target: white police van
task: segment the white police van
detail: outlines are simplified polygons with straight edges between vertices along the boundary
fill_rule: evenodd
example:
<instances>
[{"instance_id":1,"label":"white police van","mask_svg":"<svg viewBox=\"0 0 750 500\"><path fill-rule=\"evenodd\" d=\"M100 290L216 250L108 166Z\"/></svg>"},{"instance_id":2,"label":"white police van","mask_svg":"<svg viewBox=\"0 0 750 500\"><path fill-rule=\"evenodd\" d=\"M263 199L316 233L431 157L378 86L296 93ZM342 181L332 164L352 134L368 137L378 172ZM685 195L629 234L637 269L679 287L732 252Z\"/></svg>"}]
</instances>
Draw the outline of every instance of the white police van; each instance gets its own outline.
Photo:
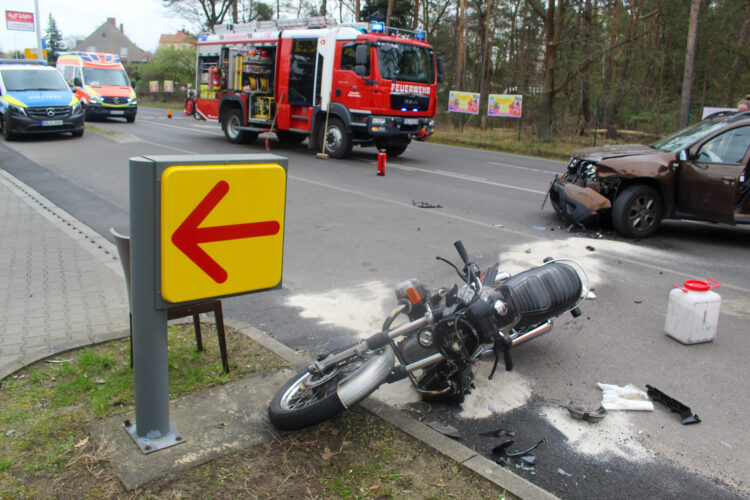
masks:
<instances>
[{"instance_id":1,"label":"white police van","mask_svg":"<svg viewBox=\"0 0 750 500\"><path fill-rule=\"evenodd\" d=\"M84 129L84 116L80 103L57 70L41 61L16 59L0 59L0 124L4 138L9 141L18 136L28 134L60 133L69 132L75 137L83 136Z\"/></svg>"}]
</instances>

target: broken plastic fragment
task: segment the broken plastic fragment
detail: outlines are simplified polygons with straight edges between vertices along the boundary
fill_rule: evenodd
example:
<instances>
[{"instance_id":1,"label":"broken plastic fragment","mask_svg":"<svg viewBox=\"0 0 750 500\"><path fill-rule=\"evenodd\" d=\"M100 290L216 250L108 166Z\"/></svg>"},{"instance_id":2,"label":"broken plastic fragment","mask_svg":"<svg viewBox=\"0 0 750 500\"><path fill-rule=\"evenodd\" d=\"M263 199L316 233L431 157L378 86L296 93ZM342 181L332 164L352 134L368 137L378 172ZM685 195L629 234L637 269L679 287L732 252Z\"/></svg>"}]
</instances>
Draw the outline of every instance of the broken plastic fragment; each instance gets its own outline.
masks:
<instances>
[{"instance_id":1,"label":"broken plastic fragment","mask_svg":"<svg viewBox=\"0 0 750 500\"><path fill-rule=\"evenodd\" d=\"M520 456L528 454L528 453L536 448L541 444L547 440L543 439L542 439L529 448L525 450L517 452L511 453L506 451L506 456L511 457Z\"/></svg>"},{"instance_id":2,"label":"broken plastic fragment","mask_svg":"<svg viewBox=\"0 0 750 500\"><path fill-rule=\"evenodd\" d=\"M537 231L545 231L546 229L546 227L542 226L532 226L533 229Z\"/></svg>"},{"instance_id":3,"label":"broken plastic fragment","mask_svg":"<svg viewBox=\"0 0 750 500\"><path fill-rule=\"evenodd\" d=\"M537 459L535 455L524 455L520 457L520 460L527 464L531 466L535 465L537 461Z\"/></svg>"},{"instance_id":4,"label":"broken plastic fragment","mask_svg":"<svg viewBox=\"0 0 750 500\"><path fill-rule=\"evenodd\" d=\"M649 385L646 385L649 397L658 402L664 405L673 412L679 414L682 419L682 424L686 425L702 422L698 416L693 414L689 407L678 401L668 396L664 393Z\"/></svg>"},{"instance_id":5,"label":"broken plastic fragment","mask_svg":"<svg viewBox=\"0 0 750 500\"><path fill-rule=\"evenodd\" d=\"M630 410L653 411L653 404L649 399L646 393L631 384L623 387L610 384L596 383L603 392L602 397L602 407L608 410Z\"/></svg>"},{"instance_id":6,"label":"broken plastic fragment","mask_svg":"<svg viewBox=\"0 0 750 500\"><path fill-rule=\"evenodd\" d=\"M571 477L573 475L567 472L561 468L558 468L558 473L564 476Z\"/></svg>"},{"instance_id":7,"label":"broken plastic fragment","mask_svg":"<svg viewBox=\"0 0 750 500\"><path fill-rule=\"evenodd\" d=\"M601 420L606 416L607 412L605 408L601 406L596 410L591 411L574 405L572 402L565 406L573 418L590 422L597 422Z\"/></svg>"},{"instance_id":8,"label":"broken plastic fragment","mask_svg":"<svg viewBox=\"0 0 750 500\"><path fill-rule=\"evenodd\" d=\"M587 300L592 300L596 299L596 296L594 292L593 291L589 291L586 297Z\"/></svg>"},{"instance_id":9,"label":"broken plastic fragment","mask_svg":"<svg viewBox=\"0 0 750 500\"><path fill-rule=\"evenodd\" d=\"M492 449L492 454L501 454L506 452L507 448L513 444L515 442L512 440L508 440L496 446Z\"/></svg>"},{"instance_id":10,"label":"broken plastic fragment","mask_svg":"<svg viewBox=\"0 0 750 500\"><path fill-rule=\"evenodd\" d=\"M427 425L433 429L447 436L459 439L462 437L458 429L448 424L443 423L438 421L430 421Z\"/></svg>"}]
</instances>

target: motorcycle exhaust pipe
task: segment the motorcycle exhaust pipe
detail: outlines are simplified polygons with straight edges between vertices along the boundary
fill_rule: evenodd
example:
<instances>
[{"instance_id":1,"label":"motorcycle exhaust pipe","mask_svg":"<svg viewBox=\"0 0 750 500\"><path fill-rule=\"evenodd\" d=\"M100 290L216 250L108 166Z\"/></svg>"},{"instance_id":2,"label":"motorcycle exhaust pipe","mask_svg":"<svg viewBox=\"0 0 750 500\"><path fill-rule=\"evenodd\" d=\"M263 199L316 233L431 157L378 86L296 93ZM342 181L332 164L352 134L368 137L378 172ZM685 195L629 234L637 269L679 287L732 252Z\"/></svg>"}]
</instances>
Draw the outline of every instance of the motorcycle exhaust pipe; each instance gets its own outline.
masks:
<instances>
[{"instance_id":1,"label":"motorcycle exhaust pipe","mask_svg":"<svg viewBox=\"0 0 750 500\"><path fill-rule=\"evenodd\" d=\"M380 354L374 355L350 375L338 386L337 391L338 396L343 406L348 409L362 400L379 387L386 379L395 364L395 354L393 350L390 346L386 346Z\"/></svg>"},{"instance_id":2,"label":"motorcycle exhaust pipe","mask_svg":"<svg viewBox=\"0 0 750 500\"><path fill-rule=\"evenodd\" d=\"M529 331L522 334L517 337L512 339L512 346L514 347L528 341L540 336L548 332L552 327L552 323L549 319L548 321Z\"/></svg>"}]
</instances>

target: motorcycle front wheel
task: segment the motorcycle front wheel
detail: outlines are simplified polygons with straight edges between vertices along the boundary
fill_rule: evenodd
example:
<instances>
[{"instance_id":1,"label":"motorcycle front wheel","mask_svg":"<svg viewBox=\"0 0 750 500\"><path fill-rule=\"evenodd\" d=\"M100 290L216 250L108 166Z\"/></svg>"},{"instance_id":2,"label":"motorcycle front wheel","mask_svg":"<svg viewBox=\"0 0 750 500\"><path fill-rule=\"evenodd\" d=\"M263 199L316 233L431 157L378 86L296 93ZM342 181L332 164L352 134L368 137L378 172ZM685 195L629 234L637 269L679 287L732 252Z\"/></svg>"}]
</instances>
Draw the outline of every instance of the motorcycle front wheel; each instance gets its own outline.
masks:
<instances>
[{"instance_id":1,"label":"motorcycle front wheel","mask_svg":"<svg viewBox=\"0 0 750 500\"><path fill-rule=\"evenodd\" d=\"M362 365L363 359L358 357L353 357L333 367L321 374L313 374L306 369L300 372L282 387L271 402L268 412L271 423L281 430L295 430L317 424L326 420L343 411L345 407L338 396L337 389L341 382Z\"/></svg>"}]
</instances>

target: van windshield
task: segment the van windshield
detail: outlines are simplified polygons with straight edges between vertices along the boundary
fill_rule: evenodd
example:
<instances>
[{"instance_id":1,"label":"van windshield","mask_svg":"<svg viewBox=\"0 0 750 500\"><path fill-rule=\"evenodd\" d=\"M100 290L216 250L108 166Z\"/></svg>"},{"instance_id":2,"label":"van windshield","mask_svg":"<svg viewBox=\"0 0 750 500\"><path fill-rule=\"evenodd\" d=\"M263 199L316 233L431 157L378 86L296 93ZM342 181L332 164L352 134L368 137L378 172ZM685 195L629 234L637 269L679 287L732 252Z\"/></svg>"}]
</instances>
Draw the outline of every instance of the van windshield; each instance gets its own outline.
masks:
<instances>
[{"instance_id":1,"label":"van windshield","mask_svg":"<svg viewBox=\"0 0 750 500\"><path fill-rule=\"evenodd\" d=\"M36 69L14 69L12 70L0 70L7 91L55 90L69 90L67 85L57 71L53 71Z\"/></svg>"},{"instance_id":2,"label":"van windshield","mask_svg":"<svg viewBox=\"0 0 750 500\"><path fill-rule=\"evenodd\" d=\"M415 45L400 43L379 43L378 48L378 57L380 74L383 79L423 83L434 83L434 53L432 49Z\"/></svg>"},{"instance_id":3,"label":"van windshield","mask_svg":"<svg viewBox=\"0 0 750 500\"><path fill-rule=\"evenodd\" d=\"M88 68L83 68L83 73L85 82L87 85L100 86L128 86L129 84L126 73L121 69Z\"/></svg>"}]
</instances>

